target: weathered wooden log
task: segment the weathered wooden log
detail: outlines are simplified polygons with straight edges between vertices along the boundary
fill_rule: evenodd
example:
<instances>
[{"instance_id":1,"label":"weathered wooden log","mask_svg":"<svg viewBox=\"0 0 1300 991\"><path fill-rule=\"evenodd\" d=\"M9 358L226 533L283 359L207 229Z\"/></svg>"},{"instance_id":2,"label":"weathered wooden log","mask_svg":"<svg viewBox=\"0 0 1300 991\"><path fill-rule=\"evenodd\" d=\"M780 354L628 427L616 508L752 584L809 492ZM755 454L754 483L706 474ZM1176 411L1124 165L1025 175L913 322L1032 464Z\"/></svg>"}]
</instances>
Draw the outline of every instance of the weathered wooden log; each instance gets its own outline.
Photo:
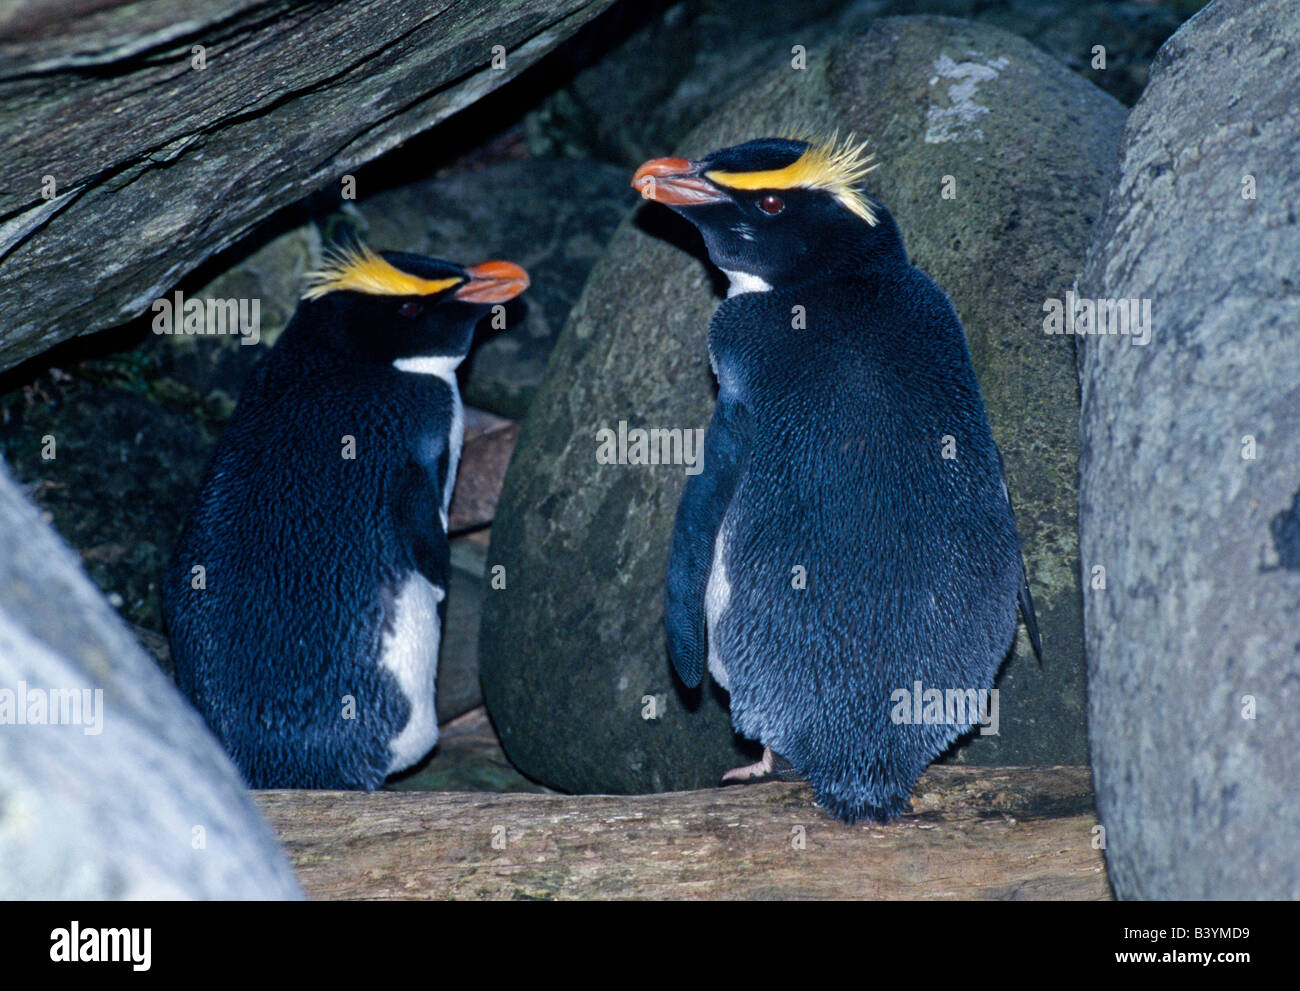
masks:
<instances>
[{"instance_id":1,"label":"weathered wooden log","mask_svg":"<svg viewBox=\"0 0 1300 991\"><path fill-rule=\"evenodd\" d=\"M255 799L277 833L309 896L320 899L522 898L749 899L1109 899L1102 853L1092 844L1095 821L1089 770L1084 767L1018 768L935 767L917 786L914 811L889 825L839 823L814 805L810 789L800 783L628 796L437 793L257 792Z\"/></svg>"},{"instance_id":2,"label":"weathered wooden log","mask_svg":"<svg viewBox=\"0 0 1300 991\"><path fill-rule=\"evenodd\" d=\"M65 339L133 318L193 267L242 236L271 213L352 171L480 98L527 68L613 0L362 0L328 5L256 0L78 3L24 0L0 8L0 135L8 180L0 190L0 370Z\"/></svg>"}]
</instances>

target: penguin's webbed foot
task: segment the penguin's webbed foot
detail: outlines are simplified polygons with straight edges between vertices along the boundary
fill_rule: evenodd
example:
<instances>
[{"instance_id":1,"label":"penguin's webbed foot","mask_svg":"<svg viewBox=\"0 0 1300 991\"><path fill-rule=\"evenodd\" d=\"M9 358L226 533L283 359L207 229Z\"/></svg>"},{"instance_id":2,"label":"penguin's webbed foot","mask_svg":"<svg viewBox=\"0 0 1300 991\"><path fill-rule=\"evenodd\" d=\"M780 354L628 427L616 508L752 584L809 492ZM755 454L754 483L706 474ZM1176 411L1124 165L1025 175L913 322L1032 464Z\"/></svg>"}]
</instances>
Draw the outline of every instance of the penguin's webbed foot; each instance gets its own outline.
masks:
<instances>
[{"instance_id":1,"label":"penguin's webbed foot","mask_svg":"<svg viewBox=\"0 0 1300 991\"><path fill-rule=\"evenodd\" d=\"M722 784L736 783L751 784L766 781L802 781L801 776L790 761L772 751L770 747L765 747L762 759L752 764L732 769L725 773L722 778Z\"/></svg>"}]
</instances>

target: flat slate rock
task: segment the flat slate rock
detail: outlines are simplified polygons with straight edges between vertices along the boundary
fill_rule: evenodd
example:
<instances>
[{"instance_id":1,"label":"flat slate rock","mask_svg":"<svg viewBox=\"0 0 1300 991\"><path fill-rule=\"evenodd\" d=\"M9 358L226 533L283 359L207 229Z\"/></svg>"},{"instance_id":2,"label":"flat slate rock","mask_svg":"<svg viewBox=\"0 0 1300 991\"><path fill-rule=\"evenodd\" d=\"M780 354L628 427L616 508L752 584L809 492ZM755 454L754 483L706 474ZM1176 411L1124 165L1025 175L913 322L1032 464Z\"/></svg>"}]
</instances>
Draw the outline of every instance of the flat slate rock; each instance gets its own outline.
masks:
<instances>
[{"instance_id":1,"label":"flat slate rock","mask_svg":"<svg viewBox=\"0 0 1300 991\"><path fill-rule=\"evenodd\" d=\"M785 58L736 102L722 108L676 151L696 158L714 148L790 128L853 131L872 138L882 164L867 184L895 213L913 259L949 292L964 322L996 438L1004 454L1043 632L1046 661L1040 670L1022 638L1001 681L1001 733L971 740L956 759L996 763L1086 763L1087 752L1076 512L1077 390L1072 339L1044 335L1043 300L1063 295L1077 272L1114 163L1125 111L1118 103L1023 40L995 29L944 18L887 18L796 72ZM671 674L664 643L662 587L669 535L685 472L681 466L602 465L596 461L597 431L606 427L703 429L716 396L705 350L706 324L725 286L686 224L650 205L617 232L569 319L521 436L494 524L489 566L504 565L507 588L487 591L480 654L486 701L507 752L524 772L556 788L577 791L633 792L711 786L728 767L753 755L733 737L724 695L709 686L697 698L683 693ZM945 175L953 178L956 197L942 198Z\"/></svg>"},{"instance_id":2,"label":"flat slate rock","mask_svg":"<svg viewBox=\"0 0 1300 991\"><path fill-rule=\"evenodd\" d=\"M520 430L520 424L465 405L464 440L449 514L448 531L453 537L461 532L483 527L491 523L494 518L504 479Z\"/></svg>"},{"instance_id":3,"label":"flat slate rock","mask_svg":"<svg viewBox=\"0 0 1300 991\"><path fill-rule=\"evenodd\" d=\"M1288 0L1217 0L1168 41L1153 66L1151 82L1126 127L1118 183L1110 195L1077 285L1080 297L1149 302L1149 341L1133 336L1079 336L1083 392L1080 506L1093 763L1109 868L1117 896L1146 899L1300 898L1300 525L1300 295L1295 274L1300 251L1300 173L1296 137L1300 132L1300 8Z\"/></svg>"},{"instance_id":4,"label":"flat slate rock","mask_svg":"<svg viewBox=\"0 0 1300 991\"><path fill-rule=\"evenodd\" d=\"M340 4L299 4L222 0L205 4L108 2L87 13L78 5L22 0L0 13L0 144L8 149L6 167L12 179L0 193L0 252L7 276L0 284L0 369L10 367L70 337L127 321L144 311L184 274L246 234L271 213L349 174L512 79L605 8L613 0L476 0L432 5L422 0L361 0ZM505 49L504 65L493 66L496 45Z\"/></svg>"}]
</instances>

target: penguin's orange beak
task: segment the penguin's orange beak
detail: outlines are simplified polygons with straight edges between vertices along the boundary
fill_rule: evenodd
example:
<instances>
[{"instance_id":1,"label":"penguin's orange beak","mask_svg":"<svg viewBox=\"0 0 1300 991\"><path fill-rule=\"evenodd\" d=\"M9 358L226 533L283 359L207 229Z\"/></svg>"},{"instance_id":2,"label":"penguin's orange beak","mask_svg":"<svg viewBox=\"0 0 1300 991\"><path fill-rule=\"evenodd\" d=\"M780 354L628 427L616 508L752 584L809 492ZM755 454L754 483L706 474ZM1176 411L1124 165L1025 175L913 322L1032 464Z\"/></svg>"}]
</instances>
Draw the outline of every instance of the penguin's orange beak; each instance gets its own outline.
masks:
<instances>
[{"instance_id":1,"label":"penguin's orange beak","mask_svg":"<svg viewBox=\"0 0 1300 991\"><path fill-rule=\"evenodd\" d=\"M529 276L522 267L507 261L490 261L464 269L470 280L455 291L454 296L460 300L473 303L502 303L514 298L527 289L530 284Z\"/></svg>"},{"instance_id":2,"label":"penguin's orange beak","mask_svg":"<svg viewBox=\"0 0 1300 991\"><path fill-rule=\"evenodd\" d=\"M689 160L680 158L660 158L646 161L634 173L631 184L642 196L668 206L689 206L725 200L726 196L705 179L697 174L697 164Z\"/></svg>"}]
</instances>

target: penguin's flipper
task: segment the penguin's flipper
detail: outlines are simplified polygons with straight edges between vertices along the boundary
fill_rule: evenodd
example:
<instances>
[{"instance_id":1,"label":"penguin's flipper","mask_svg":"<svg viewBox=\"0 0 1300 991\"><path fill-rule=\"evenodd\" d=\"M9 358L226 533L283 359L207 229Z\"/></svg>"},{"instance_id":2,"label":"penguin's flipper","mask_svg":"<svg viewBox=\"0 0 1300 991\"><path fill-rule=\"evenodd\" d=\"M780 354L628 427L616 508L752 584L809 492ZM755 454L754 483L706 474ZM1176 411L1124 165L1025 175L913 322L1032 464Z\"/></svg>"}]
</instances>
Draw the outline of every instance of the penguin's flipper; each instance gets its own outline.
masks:
<instances>
[{"instance_id":1,"label":"penguin's flipper","mask_svg":"<svg viewBox=\"0 0 1300 991\"><path fill-rule=\"evenodd\" d=\"M670 547L666 580L666 622L668 651L677 674L686 685L693 688L701 683L707 655L707 636L704 599L712 563L716 536L748 457L750 434L749 415L743 404L721 392L705 438L700 471L688 476L678 509Z\"/></svg>"},{"instance_id":2,"label":"penguin's flipper","mask_svg":"<svg viewBox=\"0 0 1300 991\"><path fill-rule=\"evenodd\" d=\"M1025 624L1028 635L1040 667L1042 663L1042 646L1032 597L1022 558L1022 574L1023 580L1018 598L1020 611Z\"/></svg>"},{"instance_id":3,"label":"penguin's flipper","mask_svg":"<svg viewBox=\"0 0 1300 991\"><path fill-rule=\"evenodd\" d=\"M399 538L412 557L410 563L424 578L445 591L449 566L449 549L441 518L438 478L433 472L439 470L436 462L432 469L411 457L401 470L396 481L396 491L393 503L393 518Z\"/></svg>"},{"instance_id":4,"label":"penguin's flipper","mask_svg":"<svg viewBox=\"0 0 1300 991\"><path fill-rule=\"evenodd\" d=\"M1040 635L1022 551L1020 555L1021 573L1021 586L1017 596L1020 612L1025 624L1026 630L1040 667L1042 663L1042 649ZM1012 515L1012 522L1016 527L1018 540L1018 525L1016 524L1014 506L1011 502L1006 482L1005 465L1000 450L995 445L1002 482L1003 491Z\"/></svg>"}]
</instances>

